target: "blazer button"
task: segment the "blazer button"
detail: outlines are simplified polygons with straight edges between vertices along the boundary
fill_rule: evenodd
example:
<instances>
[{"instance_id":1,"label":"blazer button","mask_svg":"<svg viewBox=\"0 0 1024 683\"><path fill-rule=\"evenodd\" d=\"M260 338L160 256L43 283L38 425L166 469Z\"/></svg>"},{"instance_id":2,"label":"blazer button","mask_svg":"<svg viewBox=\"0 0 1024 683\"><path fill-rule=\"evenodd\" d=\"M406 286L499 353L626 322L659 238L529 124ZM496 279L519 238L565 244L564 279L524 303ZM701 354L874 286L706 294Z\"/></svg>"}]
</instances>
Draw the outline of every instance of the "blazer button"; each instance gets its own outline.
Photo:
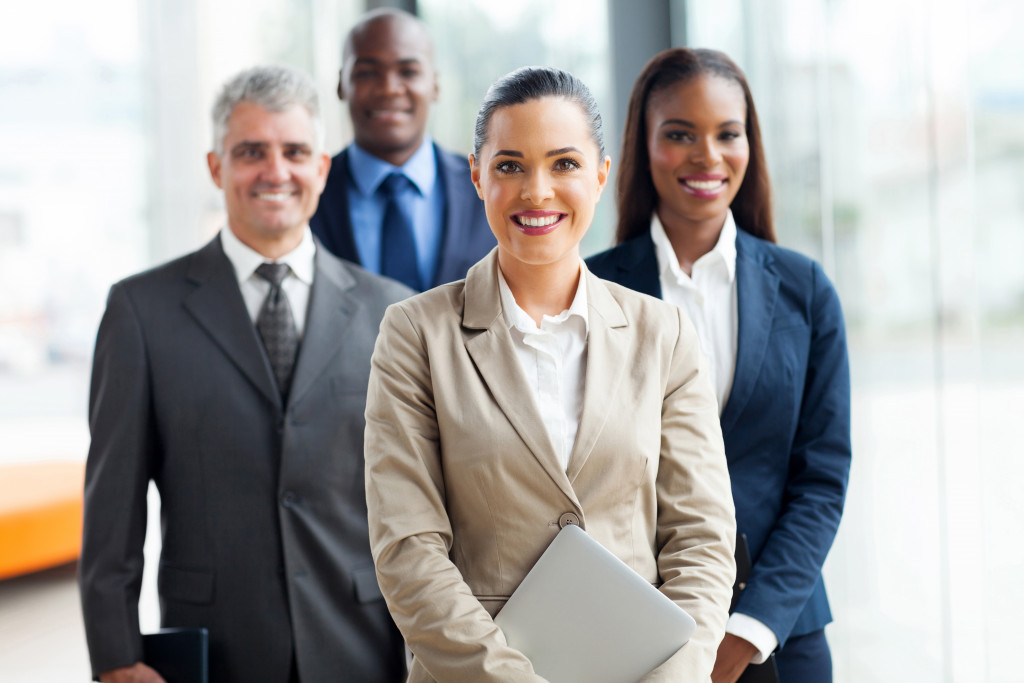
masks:
<instances>
[{"instance_id":1,"label":"blazer button","mask_svg":"<svg viewBox=\"0 0 1024 683\"><path fill-rule=\"evenodd\" d=\"M564 528L569 525L580 526L580 521L579 516L572 512L566 512L561 515L559 519L559 524L560 528Z\"/></svg>"},{"instance_id":2,"label":"blazer button","mask_svg":"<svg viewBox=\"0 0 1024 683\"><path fill-rule=\"evenodd\" d=\"M296 494L290 491L283 493L282 500L282 504L285 508L289 508L293 506L296 501Z\"/></svg>"}]
</instances>

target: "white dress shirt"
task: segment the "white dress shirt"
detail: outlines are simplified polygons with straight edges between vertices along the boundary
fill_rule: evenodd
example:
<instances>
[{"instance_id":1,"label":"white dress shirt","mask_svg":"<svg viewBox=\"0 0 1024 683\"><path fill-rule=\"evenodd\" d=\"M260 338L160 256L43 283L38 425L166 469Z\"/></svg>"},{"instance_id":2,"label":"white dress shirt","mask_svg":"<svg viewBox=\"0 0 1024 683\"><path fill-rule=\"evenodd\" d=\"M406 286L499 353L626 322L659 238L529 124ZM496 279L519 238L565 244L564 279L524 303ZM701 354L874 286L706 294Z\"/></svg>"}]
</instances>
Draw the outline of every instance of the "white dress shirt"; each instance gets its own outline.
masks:
<instances>
[{"instance_id":1,"label":"white dress shirt","mask_svg":"<svg viewBox=\"0 0 1024 683\"><path fill-rule=\"evenodd\" d=\"M255 274L257 267L266 262L286 263L290 267L290 271L283 281L281 287L288 300L299 336L303 335L309 299L315 268L314 263L316 247L310 230L307 225L304 229L302 240L295 249L276 260L268 259L241 242L227 226L220 233L222 247L233 267L250 318L255 323L264 301L270 290L270 282Z\"/></svg>"},{"instance_id":2,"label":"white dress shirt","mask_svg":"<svg viewBox=\"0 0 1024 683\"><path fill-rule=\"evenodd\" d=\"M721 414L730 393L735 373L738 332L738 304L736 280L736 245L737 228L730 210L715 247L696 261L689 276L682 269L663 226L656 213L652 218L651 233L659 268L659 276L663 299L684 309L695 326L702 349L707 359ZM727 621L726 631L753 644L758 650L751 661L755 664L763 663L778 644L777 635L763 623L747 615L734 612Z\"/></svg>"},{"instance_id":3,"label":"white dress shirt","mask_svg":"<svg viewBox=\"0 0 1024 683\"><path fill-rule=\"evenodd\" d=\"M540 327L517 303L499 268L498 277L504 319L509 328L520 365L533 392L536 403L562 468L566 471L579 426L585 382L587 358L587 338L589 329L588 306L585 279L581 271L577 290L570 307L556 316L543 315Z\"/></svg>"},{"instance_id":4,"label":"white dress shirt","mask_svg":"<svg viewBox=\"0 0 1024 683\"><path fill-rule=\"evenodd\" d=\"M652 218L651 233L659 268L659 275L663 300L683 308L695 326L701 346L710 366L712 383L718 400L720 415L728 398L735 372L738 323L737 295L735 274L736 262L736 226L730 210L715 248L695 261L690 276L683 271L663 226L656 213Z\"/></svg>"}]
</instances>

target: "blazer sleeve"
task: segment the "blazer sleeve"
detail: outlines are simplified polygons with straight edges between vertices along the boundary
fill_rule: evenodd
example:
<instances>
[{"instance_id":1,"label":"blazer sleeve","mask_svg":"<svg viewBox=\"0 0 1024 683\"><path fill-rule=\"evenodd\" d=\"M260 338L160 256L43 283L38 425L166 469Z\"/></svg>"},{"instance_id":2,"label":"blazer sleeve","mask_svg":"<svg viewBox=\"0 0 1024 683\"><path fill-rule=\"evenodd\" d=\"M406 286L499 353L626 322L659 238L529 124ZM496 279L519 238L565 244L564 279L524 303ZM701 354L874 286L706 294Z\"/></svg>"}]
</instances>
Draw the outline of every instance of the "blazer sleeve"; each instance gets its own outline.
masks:
<instances>
[{"instance_id":1,"label":"blazer sleeve","mask_svg":"<svg viewBox=\"0 0 1024 683\"><path fill-rule=\"evenodd\" d=\"M817 263L811 263L811 330L810 347L797 428L791 446L783 509L756 562L735 610L759 620L774 631L783 646L821 577L822 567L836 535L844 504L852 456L850 429L850 378L844 320L837 293Z\"/></svg>"},{"instance_id":2,"label":"blazer sleeve","mask_svg":"<svg viewBox=\"0 0 1024 683\"><path fill-rule=\"evenodd\" d=\"M142 330L125 285L113 286L98 332L91 382L89 412L91 440L86 469L84 500L83 542L79 568L80 593L90 658L94 675L143 660L138 613L138 605L143 569L143 544L146 530L148 485L156 441L152 422L149 372Z\"/></svg>"},{"instance_id":3,"label":"blazer sleeve","mask_svg":"<svg viewBox=\"0 0 1024 683\"><path fill-rule=\"evenodd\" d=\"M667 661L646 677L643 681L708 681L725 627L735 574L735 514L716 401L708 376L708 370L691 324L680 309L676 309L680 332L674 350L663 402L661 452L656 484L658 505L656 535L661 591L686 610L697 621L697 627L689 642Z\"/></svg>"},{"instance_id":4,"label":"blazer sleeve","mask_svg":"<svg viewBox=\"0 0 1024 683\"><path fill-rule=\"evenodd\" d=\"M366 490L371 547L380 587L396 623L415 657L434 679L445 681L540 681L528 659L518 650L512 649L449 558L454 536L446 510L446 493L430 370L424 342L402 305L392 305L385 314L371 361L365 432Z\"/></svg>"}]
</instances>

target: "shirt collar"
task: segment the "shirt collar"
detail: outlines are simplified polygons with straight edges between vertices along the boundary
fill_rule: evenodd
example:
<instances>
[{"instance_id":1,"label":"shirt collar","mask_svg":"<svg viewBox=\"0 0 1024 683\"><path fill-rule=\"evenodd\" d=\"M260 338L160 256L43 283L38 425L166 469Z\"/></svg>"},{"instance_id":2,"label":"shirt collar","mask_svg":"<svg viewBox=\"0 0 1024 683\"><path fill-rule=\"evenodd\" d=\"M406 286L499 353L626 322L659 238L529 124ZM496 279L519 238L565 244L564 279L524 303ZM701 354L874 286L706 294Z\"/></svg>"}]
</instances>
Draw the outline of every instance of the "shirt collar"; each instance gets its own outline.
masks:
<instances>
[{"instance_id":1,"label":"shirt collar","mask_svg":"<svg viewBox=\"0 0 1024 683\"><path fill-rule=\"evenodd\" d=\"M540 330L536 323L517 303L499 267L497 271L499 288L502 304L503 317L508 327L516 329L525 334L536 333ZM556 316L543 316L543 322L558 325L562 324L572 316L577 316L583 321L585 331L589 333L588 299L587 294L585 270L581 260L581 268L578 286L573 300L568 309L564 310Z\"/></svg>"},{"instance_id":2,"label":"shirt collar","mask_svg":"<svg viewBox=\"0 0 1024 683\"><path fill-rule=\"evenodd\" d=\"M706 260L712 261L717 260L725 266L730 284L734 281L736 264L736 244L737 228L731 210L728 210L724 224L717 242L712 250L698 259L695 265ZM678 282L689 278L679 265L678 260L664 227L656 213L654 213L651 222L651 235L659 265L659 271L661 275L669 275Z\"/></svg>"},{"instance_id":3,"label":"shirt collar","mask_svg":"<svg viewBox=\"0 0 1024 683\"><path fill-rule=\"evenodd\" d=\"M433 143L430 135L425 135L423 142L404 165L397 167L374 156L354 143L350 147L348 157L350 175L359 193L367 197L373 195L384 178L394 172L399 171L405 175L422 196L429 196L435 186L437 175L437 168L433 150Z\"/></svg>"},{"instance_id":4,"label":"shirt collar","mask_svg":"<svg viewBox=\"0 0 1024 683\"><path fill-rule=\"evenodd\" d=\"M225 227L220 233L222 248L234 267L236 278L240 284L252 277L258 265L271 261L243 243L238 238L229 227ZM312 286L314 271L314 262L316 246L308 225L304 227L302 240L292 251L272 262L286 263L297 278L309 286Z\"/></svg>"}]
</instances>

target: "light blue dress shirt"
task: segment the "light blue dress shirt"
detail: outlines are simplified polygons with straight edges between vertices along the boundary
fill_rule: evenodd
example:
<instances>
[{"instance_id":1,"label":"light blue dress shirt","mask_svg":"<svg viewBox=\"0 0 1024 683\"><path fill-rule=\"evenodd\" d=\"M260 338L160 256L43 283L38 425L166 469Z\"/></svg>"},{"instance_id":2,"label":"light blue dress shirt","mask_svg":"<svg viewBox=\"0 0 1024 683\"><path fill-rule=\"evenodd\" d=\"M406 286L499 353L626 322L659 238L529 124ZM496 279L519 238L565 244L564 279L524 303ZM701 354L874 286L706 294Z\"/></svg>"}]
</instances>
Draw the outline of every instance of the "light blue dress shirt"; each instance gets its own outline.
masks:
<instances>
[{"instance_id":1,"label":"light blue dress shirt","mask_svg":"<svg viewBox=\"0 0 1024 683\"><path fill-rule=\"evenodd\" d=\"M348 157L350 176L353 182L348 187L348 198L354 239L362 266L372 272L380 274L381 239L386 200L377 193L379 185L392 172L402 172L410 181L400 195L412 218L419 270L425 286L429 288L434 281L442 241L445 204L443 189L438 179L437 163L431 138L425 137L422 145L402 167L396 167L370 154L354 143L350 147Z\"/></svg>"}]
</instances>

